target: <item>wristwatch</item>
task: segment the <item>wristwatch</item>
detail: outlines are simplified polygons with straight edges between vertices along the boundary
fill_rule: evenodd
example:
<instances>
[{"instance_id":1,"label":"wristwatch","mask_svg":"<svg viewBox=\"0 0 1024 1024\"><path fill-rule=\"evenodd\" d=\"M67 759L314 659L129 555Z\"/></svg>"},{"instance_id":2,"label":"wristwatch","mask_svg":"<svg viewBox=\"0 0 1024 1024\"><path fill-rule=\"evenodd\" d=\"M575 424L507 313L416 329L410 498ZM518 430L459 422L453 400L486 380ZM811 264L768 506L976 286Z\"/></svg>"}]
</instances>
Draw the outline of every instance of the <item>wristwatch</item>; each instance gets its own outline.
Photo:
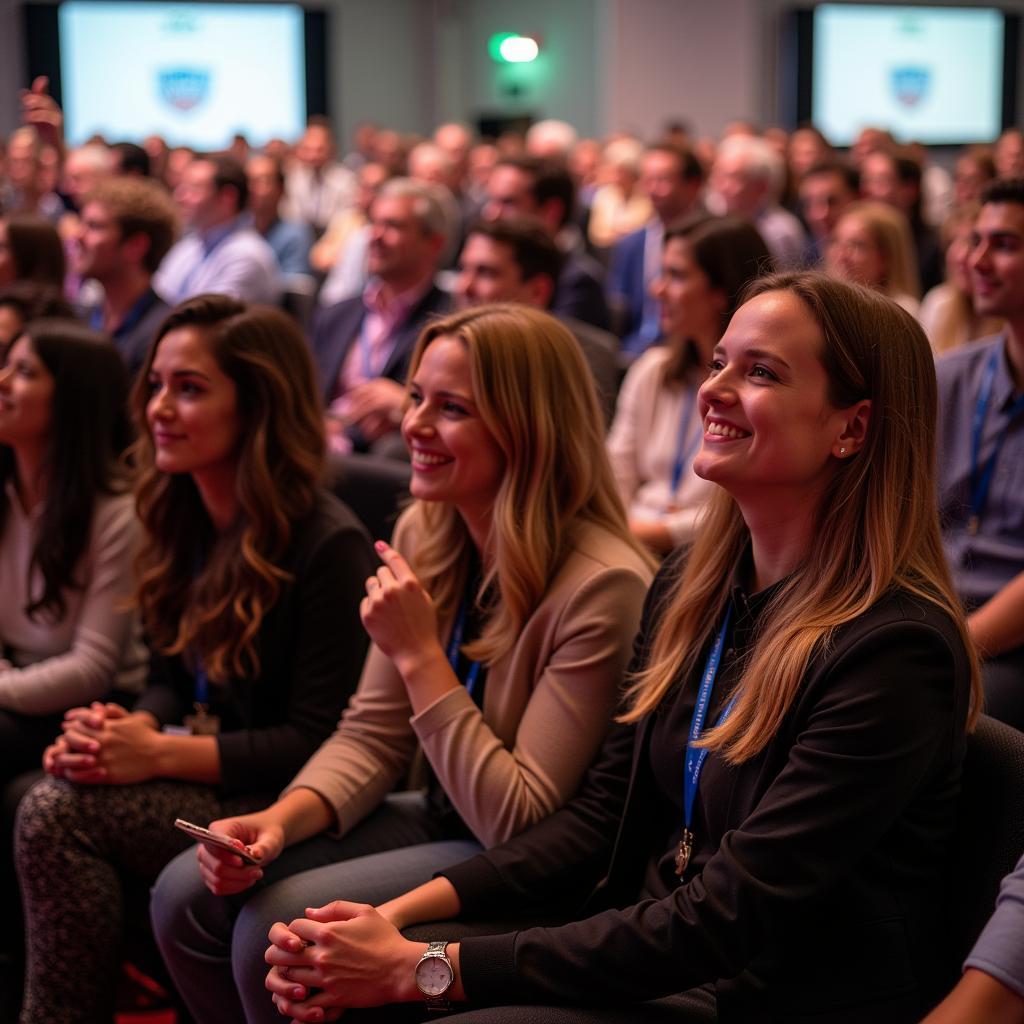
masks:
<instances>
[{"instance_id":1,"label":"wristwatch","mask_svg":"<svg viewBox=\"0 0 1024 1024\"><path fill-rule=\"evenodd\" d=\"M429 942L428 947L416 965L414 976L417 987L424 997L427 1010L432 1011L448 1011L450 1007L447 995L454 981L454 969L445 951L448 943L444 941Z\"/></svg>"}]
</instances>

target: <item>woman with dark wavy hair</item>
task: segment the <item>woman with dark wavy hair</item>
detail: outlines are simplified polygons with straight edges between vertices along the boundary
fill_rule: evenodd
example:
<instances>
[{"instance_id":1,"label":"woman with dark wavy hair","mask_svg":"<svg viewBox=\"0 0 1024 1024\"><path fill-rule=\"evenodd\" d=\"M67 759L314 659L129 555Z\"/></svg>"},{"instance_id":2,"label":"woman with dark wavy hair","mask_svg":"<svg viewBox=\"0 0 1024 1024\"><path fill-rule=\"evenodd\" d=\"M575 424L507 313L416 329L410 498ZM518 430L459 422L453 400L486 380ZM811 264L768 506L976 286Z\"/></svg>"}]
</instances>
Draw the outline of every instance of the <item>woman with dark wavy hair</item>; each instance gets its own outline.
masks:
<instances>
[{"instance_id":1,"label":"woman with dark wavy hair","mask_svg":"<svg viewBox=\"0 0 1024 1024\"><path fill-rule=\"evenodd\" d=\"M604 452L603 423L594 388L576 386L589 378L581 350L567 329L546 313L513 304L473 308L435 322L424 331L413 354L402 431L411 455L413 501L397 522L393 547L378 545L384 565L367 582L362 618L373 642L357 692L336 730L275 803L260 812L211 822L211 829L250 847L261 863L249 868L233 854L201 846L198 857L183 855L167 866L153 891L152 918L163 956L196 1022L278 1020L263 985L262 954L271 922L328 894L378 903L470 853L502 841L550 814L573 794L606 731L650 576L647 557L630 535ZM420 754L428 768L425 792L392 793Z\"/></svg>"},{"instance_id":2,"label":"woman with dark wavy hair","mask_svg":"<svg viewBox=\"0 0 1024 1024\"><path fill-rule=\"evenodd\" d=\"M28 947L24 1021L94 1021L109 1016L119 954L123 881L151 881L166 862L190 842L171 826L177 816L200 822L262 806L287 781L330 731L356 682L367 643L357 615L363 580L374 568L368 538L349 510L319 487L324 441L312 363L303 336L284 314L213 295L197 297L173 310L158 333L132 397L140 436L135 446L137 507L146 535L137 563L137 601L154 655L149 685L130 713L115 704L94 704L67 712L63 734L45 751L44 766L50 776L27 794L19 811L16 852L26 914Z\"/></svg>"}]
</instances>

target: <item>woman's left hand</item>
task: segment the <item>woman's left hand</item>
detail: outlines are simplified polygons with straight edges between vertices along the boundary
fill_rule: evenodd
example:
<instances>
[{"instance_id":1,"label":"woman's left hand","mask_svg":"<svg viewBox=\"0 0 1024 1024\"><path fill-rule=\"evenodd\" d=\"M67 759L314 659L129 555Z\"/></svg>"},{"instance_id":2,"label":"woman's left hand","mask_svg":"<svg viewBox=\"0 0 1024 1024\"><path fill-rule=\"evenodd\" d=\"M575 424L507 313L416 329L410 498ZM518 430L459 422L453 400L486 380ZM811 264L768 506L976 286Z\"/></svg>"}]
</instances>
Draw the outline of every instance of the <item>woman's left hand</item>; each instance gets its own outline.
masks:
<instances>
[{"instance_id":1,"label":"woman's left hand","mask_svg":"<svg viewBox=\"0 0 1024 1024\"><path fill-rule=\"evenodd\" d=\"M419 998L414 979L415 968L427 945L404 940L399 931L372 907L338 900L323 907L307 909L305 917L288 924L278 922L270 930L271 945L264 956L271 968L265 983L280 1013L299 1021L336 1020L342 1008L374 1006Z\"/></svg>"},{"instance_id":2,"label":"woman's left hand","mask_svg":"<svg viewBox=\"0 0 1024 1024\"><path fill-rule=\"evenodd\" d=\"M393 661L401 674L408 680L410 673L425 662L445 658L437 636L437 619L432 600L404 558L384 541L377 541L374 548L384 563L377 573L366 581L366 595L360 606L360 614L365 628L378 648Z\"/></svg>"},{"instance_id":3,"label":"woman's left hand","mask_svg":"<svg viewBox=\"0 0 1024 1024\"><path fill-rule=\"evenodd\" d=\"M148 715L129 713L117 705L109 704L103 707L104 714L101 723L87 722L73 718L66 719L63 725L68 746L73 750L86 751L92 755L93 766L88 770L64 770L64 776L72 781L91 783L128 784L146 781L156 776L157 755L162 736Z\"/></svg>"}]
</instances>

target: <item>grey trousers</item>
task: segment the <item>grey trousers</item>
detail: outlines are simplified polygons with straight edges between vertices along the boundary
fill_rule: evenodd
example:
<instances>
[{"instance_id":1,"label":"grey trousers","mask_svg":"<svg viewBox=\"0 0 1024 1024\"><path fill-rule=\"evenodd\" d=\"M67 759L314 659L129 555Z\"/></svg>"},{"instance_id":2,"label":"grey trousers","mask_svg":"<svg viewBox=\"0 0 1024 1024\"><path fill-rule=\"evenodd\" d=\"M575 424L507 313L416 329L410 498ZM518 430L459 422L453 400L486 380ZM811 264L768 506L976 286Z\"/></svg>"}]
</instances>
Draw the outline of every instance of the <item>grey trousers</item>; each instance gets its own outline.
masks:
<instances>
[{"instance_id":1,"label":"grey trousers","mask_svg":"<svg viewBox=\"0 0 1024 1024\"><path fill-rule=\"evenodd\" d=\"M340 899L377 905L429 880L436 871L471 857L482 848L474 840L445 837L420 794L404 793L391 795L383 805L340 840L322 835L285 850L267 869L259 885L235 897L215 897L202 884L192 849L170 862L160 876L152 892L151 916L158 945L181 996L197 1024L220 1024L239 1021L279 1024L282 1020L265 988L267 933L273 923L303 917L305 908Z\"/></svg>"}]
</instances>

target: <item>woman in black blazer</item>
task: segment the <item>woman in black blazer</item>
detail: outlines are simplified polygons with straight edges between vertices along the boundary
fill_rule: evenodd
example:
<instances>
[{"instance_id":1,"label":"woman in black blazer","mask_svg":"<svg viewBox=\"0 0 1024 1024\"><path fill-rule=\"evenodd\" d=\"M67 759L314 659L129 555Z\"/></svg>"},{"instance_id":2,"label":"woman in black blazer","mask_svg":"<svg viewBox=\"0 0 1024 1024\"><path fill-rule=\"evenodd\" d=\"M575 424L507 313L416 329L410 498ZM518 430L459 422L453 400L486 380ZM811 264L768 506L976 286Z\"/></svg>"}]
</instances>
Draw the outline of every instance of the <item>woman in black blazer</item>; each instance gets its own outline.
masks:
<instances>
[{"instance_id":1,"label":"woman in black blazer","mask_svg":"<svg viewBox=\"0 0 1024 1024\"><path fill-rule=\"evenodd\" d=\"M706 432L694 469L722 487L691 550L668 561L649 595L623 714L577 796L550 819L376 910L338 901L271 930L269 987L281 1012L299 1021L335 1020L341 1008L425 999L501 1008L466 1012L457 1021L631 1021L685 1019L696 1004L724 1021L907 1022L917 1020L934 992L930 969L942 941L942 899L966 730L979 711L978 670L941 553L933 483L936 388L927 341L911 317L883 297L815 275L788 275L758 281L717 347L699 401ZM457 916L495 919L529 912L570 922L450 942L445 950L404 939L396 927ZM455 926L437 926L438 942L455 938Z\"/></svg>"}]
</instances>

